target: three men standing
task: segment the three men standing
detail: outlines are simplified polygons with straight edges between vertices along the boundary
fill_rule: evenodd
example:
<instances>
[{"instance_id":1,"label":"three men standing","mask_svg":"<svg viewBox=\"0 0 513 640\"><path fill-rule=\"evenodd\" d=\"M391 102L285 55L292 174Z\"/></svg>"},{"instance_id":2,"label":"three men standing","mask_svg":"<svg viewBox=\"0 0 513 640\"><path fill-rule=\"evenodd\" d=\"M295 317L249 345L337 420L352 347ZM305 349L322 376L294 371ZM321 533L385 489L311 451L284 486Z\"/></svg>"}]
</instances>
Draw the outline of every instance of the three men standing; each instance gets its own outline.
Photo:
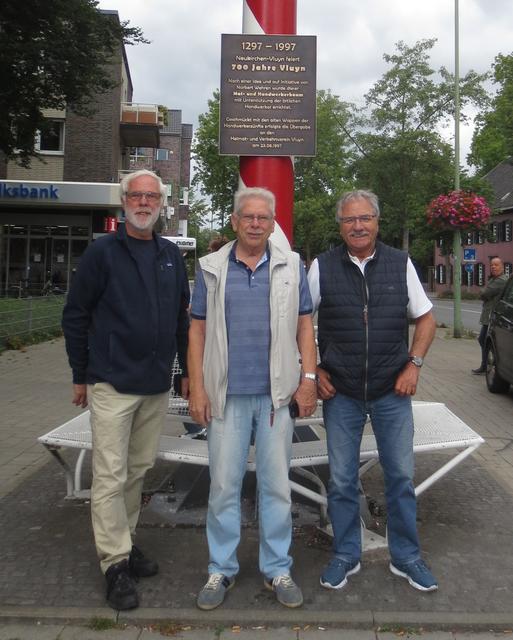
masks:
<instances>
[{"instance_id":1,"label":"three men standing","mask_svg":"<svg viewBox=\"0 0 513 640\"><path fill-rule=\"evenodd\" d=\"M134 578L155 575L158 571L158 563L145 557L139 548L134 545L134 536L140 510L143 481L146 471L153 465L168 404L172 365L176 352L184 372L186 366L189 290L184 262L176 245L152 233L166 195L166 188L156 174L142 169L129 175L121 181L120 188L126 221L116 233L97 239L84 253L70 290L62 321L70 365L73 373L73 403L82 407L90 406L93 444L93 476L91 506L95 544L107 585L107 601L115 609L129 609L139 606Z\"/></svg>"}]
</instances>

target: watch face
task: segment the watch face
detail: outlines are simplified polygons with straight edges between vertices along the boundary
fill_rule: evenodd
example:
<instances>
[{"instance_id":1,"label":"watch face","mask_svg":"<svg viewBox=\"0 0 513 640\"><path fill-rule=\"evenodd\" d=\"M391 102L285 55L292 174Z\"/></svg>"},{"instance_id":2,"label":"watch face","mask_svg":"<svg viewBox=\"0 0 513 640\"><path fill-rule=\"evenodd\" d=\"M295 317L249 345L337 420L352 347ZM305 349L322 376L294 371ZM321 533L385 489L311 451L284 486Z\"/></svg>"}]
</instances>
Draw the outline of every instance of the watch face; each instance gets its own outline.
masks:
<instances>
[{"instance_id":1,"label":"watch face","mask_svg":"<svg viewBox=\"0 0 513 640\"><path fill-rule=\"evenodd\" d=\"M410 357L410 359L413 363L415 365L419 367L421 367L423 363L423 358L418 356L414 356Z\"/></svg>"}]
</instances>

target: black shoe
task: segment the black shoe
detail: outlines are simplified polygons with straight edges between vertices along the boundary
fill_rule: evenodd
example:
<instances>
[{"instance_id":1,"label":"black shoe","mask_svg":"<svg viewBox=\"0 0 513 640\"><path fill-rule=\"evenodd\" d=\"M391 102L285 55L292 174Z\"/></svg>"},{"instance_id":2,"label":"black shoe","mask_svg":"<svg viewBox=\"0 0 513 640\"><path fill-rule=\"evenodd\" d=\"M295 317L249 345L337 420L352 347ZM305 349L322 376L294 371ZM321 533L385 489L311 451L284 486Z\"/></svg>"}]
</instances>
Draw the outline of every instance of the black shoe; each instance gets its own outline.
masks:
<instances>
[{"instance_id":1,"label":"black shoe","mask_svg":"<svg viewBox=\"0 0 513 640\"><path fill-rule=\"evenodd\" d=\"M126 610L138 607L139 603L138 596L134 582L130 574L129 565L127 559L110 566L106 571L105 576L107 583L107 591L106 596L108 604L114 609L119 610Z\"/></svg>"},{"instance_id":2,"label":"black shoe","mask_svg":"<svg viewBox=\"0 0 513 640\"><path fill-rule=\"evenodd\" d=\"M159 571L159 567L156 561L146 558L141 550L134 545L132 548L128 561L130 572L132 576L139 577L148 577L156 575Z\"/></svg>"},{"instance_id":3,"label":"black shoe","mask_svg":"<svg viewBox=\"0 0 513 640\"><path fill-rule=\"evenodd\" d=\"M472 374L477 375L483 374L486 373L486 367L482 366L476 369L472 369Z\"/></svg>"}]
</instances>

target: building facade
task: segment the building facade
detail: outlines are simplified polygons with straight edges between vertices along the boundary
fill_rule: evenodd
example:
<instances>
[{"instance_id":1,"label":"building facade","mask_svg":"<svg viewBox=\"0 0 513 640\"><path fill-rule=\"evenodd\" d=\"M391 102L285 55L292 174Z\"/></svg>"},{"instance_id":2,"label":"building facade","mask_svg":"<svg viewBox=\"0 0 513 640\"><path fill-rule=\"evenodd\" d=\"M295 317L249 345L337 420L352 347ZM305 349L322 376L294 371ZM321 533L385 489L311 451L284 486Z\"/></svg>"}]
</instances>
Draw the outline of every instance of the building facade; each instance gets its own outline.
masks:
<instances>
[{"instance_id":1,"label":"building facade","mask_svg":"<svg viewBox=\"0 0 513 640\"><path fill-rule=\"evenodd\" d=\"M509 161L503 161L485 176L493 188L494 192L493 214L491 220L486 229L476 231L462 232L462 257L461 276L462 290L471 293L479 293L486 284L490 275L490 260L494 257L500 257L504 264L506 275L513 275L513 164ZM434 258L435 269L434 288L437 293L441 293L447 290L452 290L453 274L452 246L444 246L444 240L441 236L437 242Z\"/></svg>"},{"instance_id":2,"label":"building facade","mask_svg":"<svg viewBox=\"0 0 513 640\"><path fill-rule=\"evenodd\" d=\"M119 191L119 179L134 168L133 149L148 149L153 162L147 167L161 174L171 196L162 214L162 227L178 231L180 218L185 229L188 207L180 204L180 190L189 188L192 125L182 125L180 111L172 111L180 121L171 132L167 132L167 110L155 104L134 103L131 77L124 48L121 44L109 67L115 86L104 94L97 96L93 116L82 117L70 110L45 112L45 117L52 123L47 132L36 139L37 157L33 158L30 168L24 168L13 162L0 162L0 296L39 295L48 282L66 292L81 256L88 244L100 235L114 231L123 220ZM120 20L116 11L104 11L113 19ZM167 161L157 159L167 155Z\"/></svg>"}]
</instances>

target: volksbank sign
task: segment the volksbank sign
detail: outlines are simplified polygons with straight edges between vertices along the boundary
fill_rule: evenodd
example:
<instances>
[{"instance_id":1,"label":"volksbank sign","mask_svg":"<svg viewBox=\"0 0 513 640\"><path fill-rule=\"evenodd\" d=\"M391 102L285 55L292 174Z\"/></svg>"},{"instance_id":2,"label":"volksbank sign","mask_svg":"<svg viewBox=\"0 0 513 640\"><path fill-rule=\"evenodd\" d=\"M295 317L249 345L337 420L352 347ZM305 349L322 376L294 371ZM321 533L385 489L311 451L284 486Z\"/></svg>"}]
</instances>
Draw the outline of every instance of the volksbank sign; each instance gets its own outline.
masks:
<instances>
[{"instance_id":1,"label":"volksbank sign","mask_svg":"<svg viewBox=\"0 0 513 640\"><path fill-rule=\"evenodd\" d=\"M0 183L0 198L17 198L28 199L26 198L37 199L54 200L59 198L59 189L52 184L42 187L26 186L23 182L15 186L4 183Z\"/></svg>"},{"instance_id":2,"label":"volksbank sign","mask_svg":"<svg viewBox=\"0 0 513 640\"><path fill-rule=\"evenodd\" d=\"M91 183L51 181L32 181L0 180L0 205L21 206L53 206L58 207L67 206L117 209L121 207L119 192L119 185L115 183Z\"/></svg>"}]
</instances>

